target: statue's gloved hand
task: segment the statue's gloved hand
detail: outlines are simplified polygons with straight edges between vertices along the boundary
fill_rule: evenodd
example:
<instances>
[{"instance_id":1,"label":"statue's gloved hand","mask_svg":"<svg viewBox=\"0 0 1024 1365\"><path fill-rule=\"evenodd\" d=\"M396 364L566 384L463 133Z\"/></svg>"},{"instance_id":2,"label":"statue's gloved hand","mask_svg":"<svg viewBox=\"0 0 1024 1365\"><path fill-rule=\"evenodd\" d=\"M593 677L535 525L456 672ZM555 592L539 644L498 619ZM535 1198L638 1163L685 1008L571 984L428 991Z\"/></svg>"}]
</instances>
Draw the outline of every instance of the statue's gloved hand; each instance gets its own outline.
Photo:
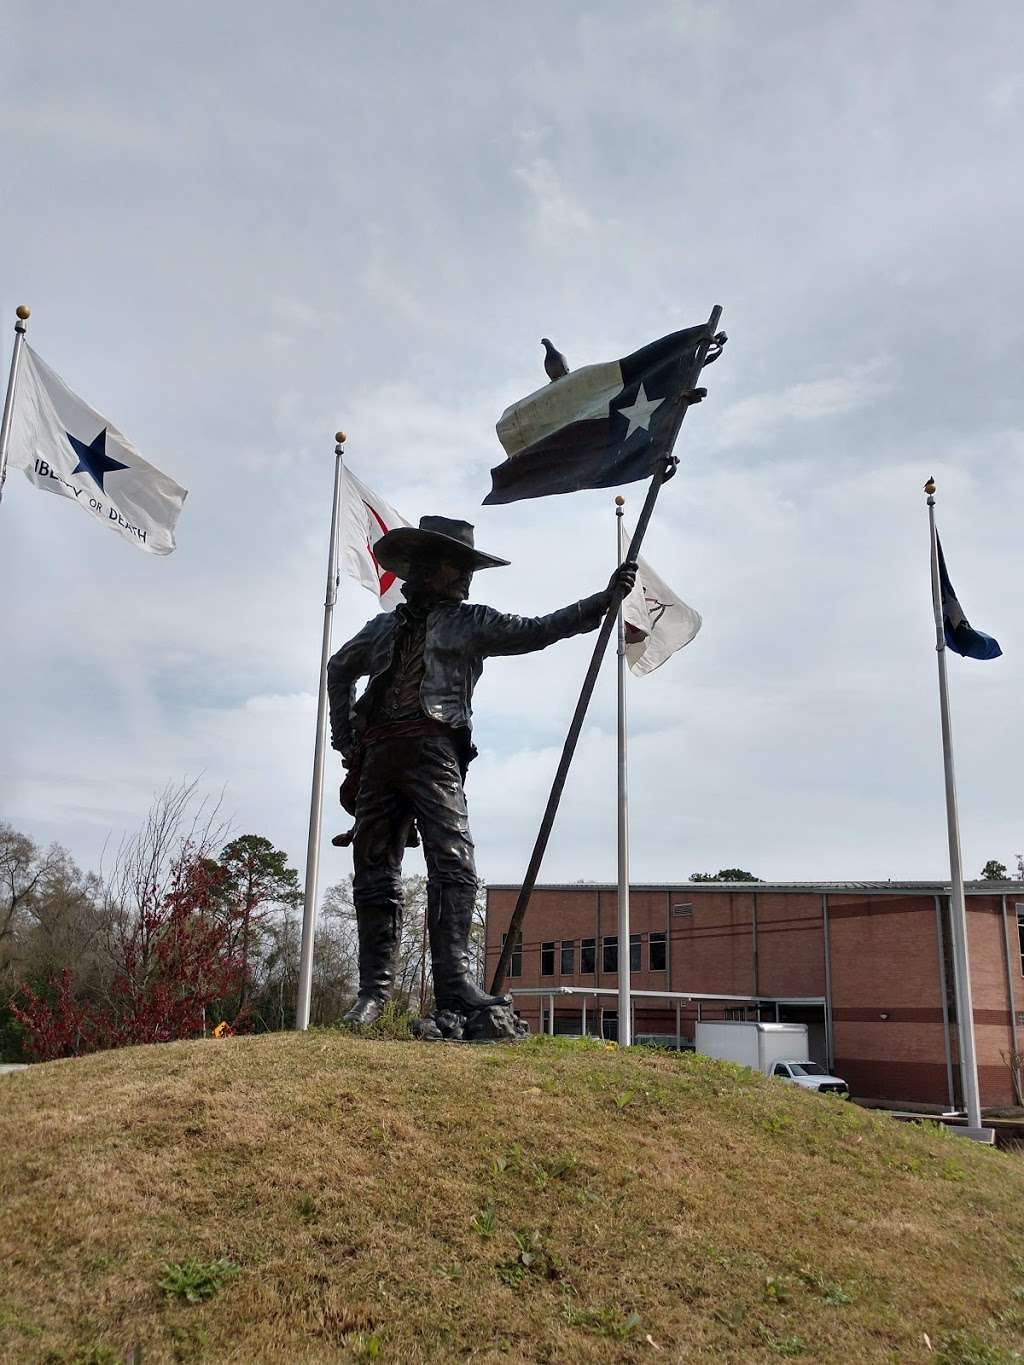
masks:
<instances>
[{"instance_id":1,"label":"statue's gloved hand","mask_svg":"<svg viewBox=\"0 0 1024 1365\"><path fill-rule=\"evenodd\" d=\"M632 590L635 584L638 566L636 562L630 561L624 561L612 575L607 590L609 601L625 598Z\"/></svg>"}]
</instances>

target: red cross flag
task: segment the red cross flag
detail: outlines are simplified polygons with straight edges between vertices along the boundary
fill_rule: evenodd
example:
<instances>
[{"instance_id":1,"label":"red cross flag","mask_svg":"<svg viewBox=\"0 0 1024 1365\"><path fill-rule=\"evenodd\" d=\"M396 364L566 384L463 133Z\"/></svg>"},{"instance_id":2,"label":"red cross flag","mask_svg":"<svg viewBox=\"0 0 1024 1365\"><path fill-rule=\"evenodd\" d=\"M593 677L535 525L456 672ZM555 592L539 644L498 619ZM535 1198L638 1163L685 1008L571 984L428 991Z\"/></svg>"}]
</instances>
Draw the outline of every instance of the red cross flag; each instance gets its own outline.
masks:
<instances>
[{"instance_id":1,"label":"red cross flag","mask_svg":"<svg viewBox=\"0 0 1024 1365\"><path fill-rule=\"evenodd\" d=\"M386 532L411 524L376 493L365 485L345 466L343 475L340 546L342 567L345 573L358 581L377 596L383 610L392 610L401 600L402 579L378 565L373 546Z\"/></svg>"}]
</instances>

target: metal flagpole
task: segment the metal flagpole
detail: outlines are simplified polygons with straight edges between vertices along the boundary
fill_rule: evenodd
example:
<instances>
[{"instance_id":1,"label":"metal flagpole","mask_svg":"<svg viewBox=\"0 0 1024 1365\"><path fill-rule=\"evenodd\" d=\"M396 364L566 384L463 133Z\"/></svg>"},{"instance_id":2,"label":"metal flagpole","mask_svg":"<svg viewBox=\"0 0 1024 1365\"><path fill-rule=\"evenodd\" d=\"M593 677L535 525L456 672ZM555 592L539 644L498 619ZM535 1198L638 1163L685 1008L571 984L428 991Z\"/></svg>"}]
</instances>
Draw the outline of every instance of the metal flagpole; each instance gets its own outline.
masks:
<instances>
[{"instance_id":1,"label":"metal flagpole","mask_svg":"<svg viewBox=\"0 0 1024 1365\"><path fill-rule=\"evenodd\" d=\"M629 883L628 810L625 692L625 639L623 602L620 598L617 615L617 863L618 885L617 905L618 911L618 1042L621 1047L632 1044ZM623 531L623 507L625 499L620 495L615 498L617 563L621 563L624 556Z\"/></svg>"},{"instance_id":2,"label":"metal flagpole","mask_svg":"<svg viewBox=\"0 0 1024 1365\"><path fill-rule=\"evenodd\" d=\"M21 305L16 308L15 336L8 384L0 429L0 501L2 499L7 470L9 438L13 412L14 399L27 321L31 311L26 305Z\"/></svg>"},{"instance_id":3,"label":"metal flagpole","mask_svg":"<svg viewBox=\"0 0 1024 1365\"><path fill-rule=\"evenodd\" d=\"M309 1027L312 973L322 816L327 718L327 671L331 648L332 624L338 586L338 542L345 433L340 431L336 435L334 485L323 630L316 733L306 867L303 920L295 1028L301 1031Z\"/></svg>"},{"instance_id":4,"label":"metal flagpole","mask_svg":"<svg viewBox=\"0 0 1024 1365\"><path fill-rule=\"evenodd\" d=\"M967 934L966 913L946 667L946 650L935 517L935 483L930 478L925 487L929 517L932 597L936 631L940 707L951 884L950 915L962 1082L969 1129L979 1135L992 1130L982 1130Z\"/></svg>"},{"instance_id":5,"label":"metal flagpole","mask_svg":"<svg viewBox=\"0 0 1024 1365\"><path fill-rule=\"evenodd\" d=\"M540 868L568 774L615 620L616 603L613 599L599 629L591 660L569 728L530 860L489 989L491 994L498 994L504 982L511 957ZM723 309L716 304L709 317L706 337L699 343L678 399L673 428L668 435L666 451L669 456L692 396L692 392L714 338ZM627 554L629 562L637 558L662 485L671 462L667 457L665 463L653 476Z\"/></svg>"}]
</instances>

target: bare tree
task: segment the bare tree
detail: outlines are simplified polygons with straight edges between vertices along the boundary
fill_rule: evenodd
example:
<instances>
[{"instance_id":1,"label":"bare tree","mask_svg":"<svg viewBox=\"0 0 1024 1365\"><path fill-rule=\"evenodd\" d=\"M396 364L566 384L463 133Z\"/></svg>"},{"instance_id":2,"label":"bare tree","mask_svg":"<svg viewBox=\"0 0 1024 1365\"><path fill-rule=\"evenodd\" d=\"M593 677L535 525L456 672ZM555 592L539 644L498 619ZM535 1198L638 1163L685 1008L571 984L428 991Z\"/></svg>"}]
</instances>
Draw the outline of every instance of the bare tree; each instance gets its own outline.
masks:
<instances>
[{"instance_id":1,"label":"bare tree","mask_svg":"<svg viewBox=\"0 0 1024 1365\"><path fill-rule=\"evenodd\" d=\"M88 961L91 974L94 950L101 926L99 883L94 876L84 876L66 850L55 844L44 850L5 822L0 822L0 999L6 999L12 989L24 979L43 981L49 973L72 962Z\"/></svg>"},{"instance_id":2,"label":"bare tree","mask_svg":"<svg viewBox=\"0 0 1024 1365\"><path fill-rule=\"evenodd\" d=\"M1013 1049L1010 1053L1004 1052L1000 1054L1002 1059L1009 1069L1016 1106L1024 1105L1024 1053Z\"/></svg>"},{"instance_id":3,"label":"bare tree","mask_svg":"<svg viewBox=\"0 0 1024 1365\"><path fill-rule=\"evenodd\" d=\"M394 997L400 1007L424 1015L432 1003L433 987L430 953L427 930L427 880L422 874L402 878L403 918L395 980ZM324 921L333 916L346 925L350 941L349 950L353 964L353 980L357 979L355 960L356 926L350 876L328 888L322 901L321 916ZM486 927L486 892L481 884L477 894L469 940L471 967L476 980L483 983Z\"/></svg>"},{"instance_id":4,"label":"bare tree","mask_svg":"<svg viewBox=\"0 0 1024 1365\"><path fill-rule=\"evenodd\" d=\"M343 882L329 889L322 902L314 939L311 999L311 1024L321 1026L336 1023L355 997L358 977L357 950L349 882ZM259 946L260 955L250 1003L252 1016L257 1027L268 1029L285 1029L293 1027L298 986L302 920L301 907L293 903L282 903L275 907L265 920Z\"/></svg>"},{"instance_id":5,"label":"bare tree","mask_svg":"<svg viewBox=\"0 0 1024 1365\"><path fill-rule=\"evenodd\" d=\"M215 850L223 844L228 832L228 823L220 814L221 800L199 794L198 779L167 785L155 797L139 830L121 840L110 874L104 876L105 946L111 968L123 967L129 943L138 963L143 980L153 961L155 945L147 925L151 908L163 901L172 888L176 868L185 854L196 860L212 859Z\"/></svg>"},{"instance_id":6,"label":"bare tree","mask_svg":"<svg viewBox=\"0 0 1024 1365\"><path fill-rule=\"evenodd\" d=\"M95 991L103 972L103 944L105 937L106 921L101 882L96 874L83 874L71 857L61 848L59 857L51 859L37 892L27 904L31 921L22 937L20 973L22 979L41 981L55 971L67 966L73 967L80 989Z\"/></svg>"},{"instance_id":7,"label":"bare tree","mask_svg":"<svg viewBox=\"0 0 1024 1365\"><path fill-rule=\"evenodd\" d=\"M481 881L478 887L474 907L469 938L469 946L471 969L475 981L483 988L486 968L486 914L487 902L486 885Z\"/></svg>"},{"instance_id":8,"label":"bare tree","mask_svg":"<svg viewBox=\"0 0 1024 1365\"><path fill-rule=\"evenodd\" d=\"M44 852L28 837L18 832L7 821L0 821L0 943L14 936L20 918L26 913L44 881L67 854L56 844Z\"/></svg>"}]
</instances>

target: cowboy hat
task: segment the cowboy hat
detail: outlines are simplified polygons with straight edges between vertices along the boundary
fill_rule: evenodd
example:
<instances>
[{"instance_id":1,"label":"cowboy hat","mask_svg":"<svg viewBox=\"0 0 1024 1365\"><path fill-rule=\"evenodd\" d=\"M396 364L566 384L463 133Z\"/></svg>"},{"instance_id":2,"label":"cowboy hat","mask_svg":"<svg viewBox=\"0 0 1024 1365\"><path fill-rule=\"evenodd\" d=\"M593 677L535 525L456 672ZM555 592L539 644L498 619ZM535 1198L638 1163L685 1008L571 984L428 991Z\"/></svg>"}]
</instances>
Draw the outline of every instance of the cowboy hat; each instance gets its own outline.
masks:
<instances>
[{"instance_id":1,"label":"cowboy hat","mask_svg":"<svg viewBox=\"0 0 1024 1365\"><path fill-rule=\"evenodd\" d=\"M405 526L395 528L385 533L372 547L374 556L383 568L403 578L407 577L410 563L418 558L447 559L466 566L474 571L490 567L507 566L510 562L474 548L474 527L466 522L438 516L422 516L418 528Z\"/></svg>"}]
</instances>

